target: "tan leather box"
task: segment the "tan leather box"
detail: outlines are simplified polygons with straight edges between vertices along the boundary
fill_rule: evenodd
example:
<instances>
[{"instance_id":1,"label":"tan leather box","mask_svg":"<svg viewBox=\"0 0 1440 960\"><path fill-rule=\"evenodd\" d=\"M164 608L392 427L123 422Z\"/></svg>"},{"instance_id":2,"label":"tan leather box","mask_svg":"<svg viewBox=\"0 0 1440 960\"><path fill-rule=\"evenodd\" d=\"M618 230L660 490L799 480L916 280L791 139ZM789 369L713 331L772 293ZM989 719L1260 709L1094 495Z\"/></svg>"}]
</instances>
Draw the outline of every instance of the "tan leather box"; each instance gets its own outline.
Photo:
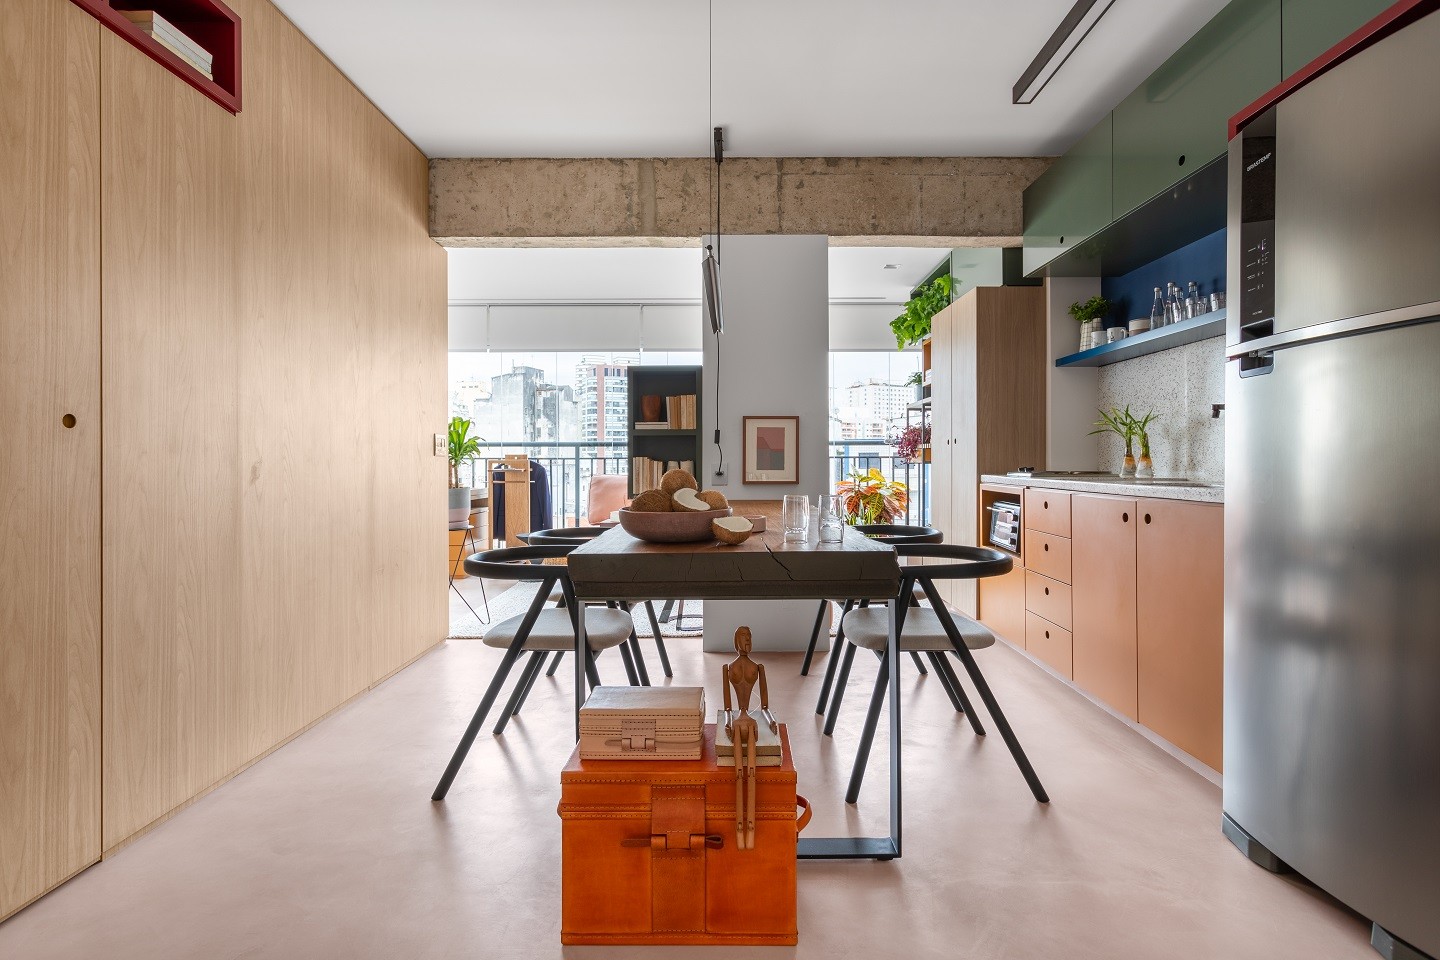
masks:
<instances>
[{"instance_id":1,"label":"tan leather box","mask_svg":"<svg viewBox=\"0 0 1440 960\"><path fill-rule=\"evenodd\" d=\"M582 760L577 750L561 774L562 865L561 944L681 944L792 945L797 942L796 834L809 818L809 807L796 797L796 775L784 726L780 725L782 764L757 770L755 847L741 850L737 845L735 769L717 765L714 725L706 725L703 757L696 761L639 762Z\"/></svg>"},{"instance_id":2,"label":"tan leather box","mask_svg":"<svg viewBox=\"0 0 1440 960\"><path fill-rule=\"evenodd\" d=\"M579 758L585 760L699 760L702 755L702 730L705 719L705 696L703 687L656 687L600 686L593 689L580 712Z\"/></svg>"}]
</instances>

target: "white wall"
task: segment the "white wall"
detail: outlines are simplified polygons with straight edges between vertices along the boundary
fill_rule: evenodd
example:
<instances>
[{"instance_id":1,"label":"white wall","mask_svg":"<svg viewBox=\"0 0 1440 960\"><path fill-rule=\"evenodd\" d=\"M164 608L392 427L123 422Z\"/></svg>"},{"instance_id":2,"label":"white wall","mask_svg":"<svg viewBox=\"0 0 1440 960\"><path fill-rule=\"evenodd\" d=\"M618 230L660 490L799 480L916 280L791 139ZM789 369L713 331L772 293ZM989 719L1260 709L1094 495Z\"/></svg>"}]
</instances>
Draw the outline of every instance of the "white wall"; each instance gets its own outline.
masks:
<instances>
[{"instance_id":1,"label":"white wall","mask_svg":"<svg viewBox=\"0 0 1440 960\"><path fill-rule=\"evenodd\" d=\"M710 442L717 421L721 429L727 481L721 488L730 499L778 499L786 493L805 493L813 499L827 489L829 300L828 287L828 239L823 236L723 236L720 245L721 296L726 327L718 342L720 403L716 410L717 339L706 327L704 342L703 486L717 485L718 448ZM707 601L705 650L730 651L735 628L742 625L751 627L757 650L803 650L815 617L814 601ZM799 481L798 485L742 484L742 416L799 415Z\"/></svg>"},{"instance_id":2,"label":"white wall","mask_svg":"<svg viewBox=\"0 0 1440 960\"><path fill-rule=\"evenodd\" d=\"M1076 352L1079 342L1079 324L1069 315L1068 308L1075 301L1087 299L1100 291L1099 278L1049 278L1046 282L1047 317L1049 334L1047 376L1047 463L1035 466L1056 470L1089 470L1098 468L1099 450L1095 437L1090 436L1100 402L1098 368L1055 368L1053 360Z\"/></svg>"}]
</instances>

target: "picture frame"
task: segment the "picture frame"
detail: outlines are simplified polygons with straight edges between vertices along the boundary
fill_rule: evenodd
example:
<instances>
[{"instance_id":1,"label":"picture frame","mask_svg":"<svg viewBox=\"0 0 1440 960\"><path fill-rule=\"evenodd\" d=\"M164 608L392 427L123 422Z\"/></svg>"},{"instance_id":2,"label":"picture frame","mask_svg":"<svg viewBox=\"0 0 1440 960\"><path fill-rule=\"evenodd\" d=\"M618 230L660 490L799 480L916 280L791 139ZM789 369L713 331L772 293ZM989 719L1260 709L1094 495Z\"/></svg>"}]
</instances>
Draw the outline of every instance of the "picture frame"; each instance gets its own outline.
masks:
<instances>
[{"instance_id":1,"label":"picture frame","mask_svg":"<svg viewBox=\"0 0 1440 960\"><path fill-rule=\"evenodd\" d=\"M798 416L744 416L742 432L742 482L746 484L794 484L799 482L798 464Z\"/></svg>"}]
</instances>

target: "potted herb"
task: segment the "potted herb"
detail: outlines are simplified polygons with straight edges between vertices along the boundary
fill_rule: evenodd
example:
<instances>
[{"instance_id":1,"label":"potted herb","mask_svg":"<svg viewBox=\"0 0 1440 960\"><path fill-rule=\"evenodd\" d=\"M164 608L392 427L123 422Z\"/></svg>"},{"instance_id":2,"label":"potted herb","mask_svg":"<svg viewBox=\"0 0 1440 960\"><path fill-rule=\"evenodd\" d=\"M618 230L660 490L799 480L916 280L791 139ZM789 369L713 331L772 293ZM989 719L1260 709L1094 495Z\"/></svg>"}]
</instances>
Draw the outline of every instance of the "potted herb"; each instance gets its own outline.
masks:
<instances>
[{"instance_id":1,"label":"potted herb","mask_svg":"<svg viewBox=\"0 0 1440 960\"><path fill-rule=\"evenodd\" d=\"M1081 324L1081 329L1079 349L1083 351L1099 344L1094 342L1093 334L1099 333L1103 328L1104 317L1110 313L1112 305L1109 301L1097 294L1087 300L1074 302L1069 309L1070 315Z\"/></svg>"},{"instance_id":2,"label":"potted herb","mask_svg":"<svg viewBox=\"0 0 1440 960\"><path fill-rule=\"evenodd\" d=\"M478 456L483 438L469 435L469 431L473 424L471 420L455 416L449 423L448 431L449 489L448 505L450 522L455 523L468 520L471 507L472 489L468 486L461 486L460 465L467 461L472 461Z\"/></svg>"},{"instance_id":3,"label":"potted herb","mask_svg":"<svg viewBox=\"0 0 1440 960\"><path fill-rule=\"evenodd\" d=\"M1151 458L1150 441L1148 434L1148 426L1159 418L1159 414L1148 412L1142 417L1136 418L1132 416L1132 425L1140 443L1140 452L1135 473L1136 479L1149 479L1154 477L1153 462Z\"/></svg>"},{"instance_id":4,"label":"potted herb","mask_svg":"<svg viewBox=\"0 0 1440 960\"><path fill-rule=\"evenodd\" d=\"M929 425L912 424L908 426L891 440L891 444L895 449L897 457L913 463L920 462L924 448L930 441L931 430Z\"/></svg>"},{"instance_id":5,"label":"potted herb","mask_svg":"<svg viewBox=\"0 0 1440 960\"><path fill-rule=\"evenodd\" d=\"M908 502L908 488L904 483L886 478L878 469L872 468L867 473L853 472L848 480L837 483L836 493L844 498L848 523L852 525L891 523L904 515Z\"/></svg>"},{"instance_id":6,"label":"potted herb","mask_svg":"<svg viewBox=\"0 0 1440 960\"><path fill-rule=\"evenodd\" d=\"M1133 452L1133 442L1136 436L1135 421L1127 406L1124 411L1113 407L1108 411L1099 411L1100 419L1094 423L1097 429L1090 431L1090 435L1102 435L1108 433L1113 433L1123 439L1125 446L1124 457L1119 477L1133 477L1136 471L1136 462Z\"/></svg>"},{"instance_id":7,"label":"potted herb","mask_svg":"<svg viewBox=\"0 0 1440 960\"><path fill-rule=\"evenodd\" d=\"M954 278L949 274L944 274L919 287L905 306L904 312L889 324L897 340L897 350L920 342L930 334L932 317L950 304Z\"/></svg>"}]
</instances>

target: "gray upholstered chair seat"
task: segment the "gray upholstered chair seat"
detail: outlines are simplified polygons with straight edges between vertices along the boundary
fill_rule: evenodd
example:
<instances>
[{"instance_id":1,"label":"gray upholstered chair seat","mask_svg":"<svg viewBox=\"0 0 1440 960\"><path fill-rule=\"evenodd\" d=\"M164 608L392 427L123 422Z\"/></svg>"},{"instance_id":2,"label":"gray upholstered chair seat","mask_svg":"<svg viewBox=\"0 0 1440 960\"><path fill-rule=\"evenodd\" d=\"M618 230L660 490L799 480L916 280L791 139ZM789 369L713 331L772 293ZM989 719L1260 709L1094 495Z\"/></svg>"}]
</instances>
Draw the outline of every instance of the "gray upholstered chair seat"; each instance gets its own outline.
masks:
<instances>
[{"instance_id":1,"label":"gray upholstered chair seat","mask_svg":"<svg viewBox=\"0 0 1440 960\"><path fill-rule=\"evenodd\" d=\"M907 610L901 634L901 651L945 651L953 649L938 615L933 609L927 607ZM846 639L862 648L873 650L885 650L888 637L889 612L885 606L871 606L864 608L854 608L844 617L843 624ZM995 644L995 637L987 628L969 617L957 613L952 615L956 626L968 649L980 649Z\"/></svg>"},{"instance_id":2,"label":"gray upholstered chair seat","mask_svg":"<svg viewBox=\"0 0 1440 960\"><path fill-rule=\"evenodd\" d=\"M569 612L563 609L552 608L542 610L522 648L527 651L569 651L575 648L575 636ZM592 650L601 650L618 646L628 640L633 626L631 615L622 611L605 608L587 608L585 620L587 639ZM483 639L485 645L501 648L509 648L524 618L523 614L510 617L496 624L485 632Z\"/></svg>"}]
</instances>

